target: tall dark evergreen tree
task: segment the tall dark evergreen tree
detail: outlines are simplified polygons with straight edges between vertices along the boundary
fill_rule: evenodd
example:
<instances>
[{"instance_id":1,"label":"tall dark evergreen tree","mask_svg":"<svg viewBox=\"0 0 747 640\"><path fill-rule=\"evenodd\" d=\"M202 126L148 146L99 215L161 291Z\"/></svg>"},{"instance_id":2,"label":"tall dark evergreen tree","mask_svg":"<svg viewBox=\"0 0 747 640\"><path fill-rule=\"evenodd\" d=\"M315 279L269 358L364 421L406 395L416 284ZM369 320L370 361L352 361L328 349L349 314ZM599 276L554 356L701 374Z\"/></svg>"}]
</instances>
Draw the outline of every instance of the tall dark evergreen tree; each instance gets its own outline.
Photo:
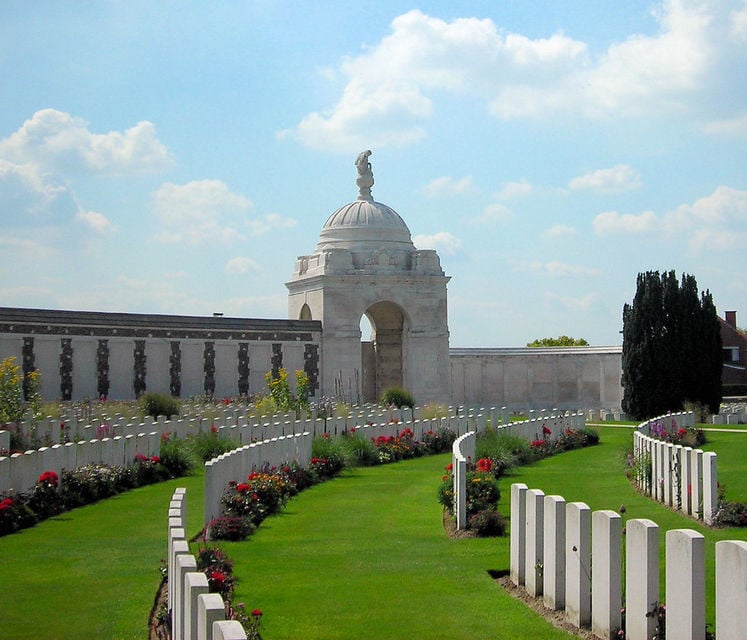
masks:
<instances>
[{"instance_id":1,"label":"tall dark evergreen tree","mask_svg":"<svg viewBox=\"0 0 747 640\"><path fill-rule=\"evenodd\" d=\"M636 294L632 305L623 305L623 347L622 360L623 410L635 418L648 418L681 408L686 401L704 404L712 411L717 411L721 398L721 350L720 327L710 293L706 292L699 299L696 279L684 273L680 285L673 270L663 273L649 271L638 275Z\"/></svg>"}]
</instances>

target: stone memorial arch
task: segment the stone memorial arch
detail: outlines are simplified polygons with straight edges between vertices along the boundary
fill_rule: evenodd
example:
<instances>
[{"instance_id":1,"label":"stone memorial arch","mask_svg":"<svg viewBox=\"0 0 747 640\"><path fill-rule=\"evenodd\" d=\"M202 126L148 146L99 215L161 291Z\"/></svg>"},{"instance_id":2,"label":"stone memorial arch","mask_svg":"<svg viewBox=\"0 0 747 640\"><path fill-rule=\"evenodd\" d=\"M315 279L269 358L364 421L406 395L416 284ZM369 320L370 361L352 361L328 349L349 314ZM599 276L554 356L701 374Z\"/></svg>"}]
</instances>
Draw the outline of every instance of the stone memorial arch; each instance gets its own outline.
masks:
<instances>
[{"instance_id":1,"label":"stone memorial arch","mask_svg":"<svg viewBox=\"0 0 747 640\"><path fill-rule=\"evenodd\" d=\"M371 193L374 181L369 160L370 151L365 151L356 158L358 199L335 210L324 224L314 253L298 257L291 280L285 284L289 291L289 318L293 320L317 320L322 322L321 393L327 395L344 394L348 401L376 401L386 387L401 386L412 392L419 404L450 398L449 333L447 319L447 282L438 255L434 250L419 250L414 246L408 226L394 209L373 199ZM367 317L372 329L371 341L361 342L361 319Z\"/></svg>"}]
</instances>

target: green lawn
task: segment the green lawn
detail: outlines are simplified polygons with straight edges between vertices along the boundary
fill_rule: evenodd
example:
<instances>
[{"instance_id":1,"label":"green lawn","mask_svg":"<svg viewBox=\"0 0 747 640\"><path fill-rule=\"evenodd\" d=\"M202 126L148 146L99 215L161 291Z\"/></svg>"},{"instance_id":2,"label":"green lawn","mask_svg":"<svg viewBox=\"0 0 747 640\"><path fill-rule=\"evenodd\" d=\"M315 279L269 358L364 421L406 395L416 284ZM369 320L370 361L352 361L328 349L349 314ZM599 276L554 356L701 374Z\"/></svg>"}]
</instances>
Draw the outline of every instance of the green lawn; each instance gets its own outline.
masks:
<instances>
[{"instance_id":1,"label":"green lawn","mask_svg":"<svg viewBox=\"0 0 747 640\"><path fill-rule=\"evenodd\" d=\"M508 570L508 539L449 539L444 533L436 493L448 454L391 465L347 471L338 479L315 487L294 498L280 516L268 518L247 542L224 545L235 561L235 573L240 578L236 599L264 611L262 626L264 640L330 638L426 638L434 636L456 638L567 638L504 593L487 572ZM1 638L144 640L147 636L147 618L159 580L158 567L166 552L166 510L174 487L187 486L190 535L198 532L202 521L203 476L198 475L144 488L54 518L27 530L0 539ZM520 469L501 481L502 500L499 509L507 514L511 482L525 482L528 486L586 502L593 509L626 507L625 519L647 517L664 528L693 528L706 534L708 571L711 577L715 542L722 539L747 539L747 529L710 530L635 493L622 472L621 455L630 438L630 429L601 427L601 443L597 447L571 452ZM707 448L718 452L720 478L725 481L729 499L746 499L743 461L747 452L747 434L709 432ZM709 600L708 619L713 621L713 607Z\"/></svg>"},{"instance_id":2,"label":"green lawn","mask_svg":"<svg viewBox=\"0 0 747 640\"><path fill-rule=\"evenodd\" d=\"M52 518L34 527L0 538L0 637L5 640L33 638L55 640L80 639L143 640L147 638L148 617L160 579L159 566L166 553L167 509L175 486L188 487L188 519L198 527L202 519L203 476L196 475L138 489Z\"/></svg>"}]
</instances>

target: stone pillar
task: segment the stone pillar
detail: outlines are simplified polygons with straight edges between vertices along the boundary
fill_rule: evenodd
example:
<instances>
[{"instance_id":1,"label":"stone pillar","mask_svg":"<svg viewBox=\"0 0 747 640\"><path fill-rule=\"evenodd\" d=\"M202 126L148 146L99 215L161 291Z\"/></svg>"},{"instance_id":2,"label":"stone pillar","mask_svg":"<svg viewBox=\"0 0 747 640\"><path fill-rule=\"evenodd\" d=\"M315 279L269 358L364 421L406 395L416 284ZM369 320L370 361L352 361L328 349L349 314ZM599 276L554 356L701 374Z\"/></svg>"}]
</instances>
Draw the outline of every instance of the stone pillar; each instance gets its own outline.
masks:
<instances>
[{"instance_id":1,"label":"stone pillar","mask_svg":"<svg viewBox=\"0 0 747 640\"><path fill-rule=\"evenodd\" d=\"M573 624L578 627L589 625L591 621L591 510L584 502L571 502L566 505L566 597L565 610L567 619Z\"/></svg>"},{"instance_id":2,"label":"stone pillar","mask_svg":"<svg viewBox=\"0 0 747 640\"><path fill-rule=\"evenodd\" d=\"M716 570L715 588L716 610L716 629L718 636L718 640L743 640L747 626L747 558L747 541L720 541L715 544L716 556Z\"/></svg>"},{"instance_id":3,"label":"stone pillar","mask_svg":"<svg viewBox=\"0 0 747 640\"><path fill-rule=\"evenodd\" d=\"M653 604L660 601L659 594L659 528L653 521L646 519L631 519L626 524L626 636L627 640L649 640L654 634L657 621L656 617L647 615L653 608Z\"/></svg>"},{"instance_id":4,"label":"stone pillar","mask_svg":"<svg viewBox=\"0 0 747 640\"><path fill-rule=\"evenodd\" d=\"M512 483L511 488L510 543L510 578L515 586L525 585L526 558L525 554L526 544L525 530L527 485L520 483Z\"/></svg>"},{"instance_id":5,"label":"stone pillar","mask_svg":"<svg viewBox=\"0 0 747 640\"><path fill-rule=\"evenodd\" d=\"M543 553L543 599L545 607L555 610L565 609L565 550L566 534L565 530L566 506L565 499L557 495L552 495L544 497L544 530Z\"/></svg>"},{"instance_id":6,"label":"stone pillar","mask_svg":"<svg viewBox=\"0 0 747 640\"><path fill-rule=\"evenodd\" d=\"M667 530L666 537L666 634L667 638L705 640L705 538L693 529Z\"/></svg>"},{"instance_id":7,"label":"stone pillar","mask_svg":"<svg viewBox=\"0 0 747 640\"><path fill-rule=\"evenodd\" d=\"M536 597L542 595L543 579L543 572L544 492L538 489L529 489L526 494L526 560L525 565L526 569L525 580L526 590L529 595Z\"/></svg>"},{"instance_id":8,"label":"stone pillar","mask_svg":"<svg viewBox=\"0 0 747 640\"><path fill-rule=\"evenodd\" d=\"M621 627L622 585L621 567L622 519L620 515L610 510L600 510L592 513L592 564L593 570L591 616L592 632L602 638L611 638L613 633Z\"/></svg>"}]
</instances>

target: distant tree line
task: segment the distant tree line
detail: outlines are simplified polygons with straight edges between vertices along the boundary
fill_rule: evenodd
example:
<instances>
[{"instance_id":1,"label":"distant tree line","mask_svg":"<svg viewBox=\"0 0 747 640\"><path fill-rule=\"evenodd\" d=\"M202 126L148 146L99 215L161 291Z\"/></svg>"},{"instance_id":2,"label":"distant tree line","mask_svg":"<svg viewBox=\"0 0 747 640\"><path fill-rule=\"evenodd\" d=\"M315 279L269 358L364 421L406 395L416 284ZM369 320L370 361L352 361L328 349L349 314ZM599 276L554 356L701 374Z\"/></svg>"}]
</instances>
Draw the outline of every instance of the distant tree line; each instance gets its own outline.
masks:
<instances>
[{"instance_id":1,"label":"distant tree line","mask_svg":"<svg viewBox=\"0 0 747 640\"><path fill-rule=\"evenodd\" d=\"M578 346L588 346L589 342L582 338L577 339L564 335L555 338L551 337L533 340L535 341L526 344L527 347L555 347Z\"/></svg>"},{"instance_id":2,"label":"distant tree line","mask_svg":"<svg viewBox=\"0 0 747 640\"><path fill-rule=\"evenodd\" d=\"M625 304L623 310L622 382L623 389L622 410L635 419L645 419L681 409L688 402L705 406L712 413L717 413L721 401L722 349L720 326L710 292L706 290L699 295L695 276L684 274L679 282L674 272L647 271L638 275L636 293L632 304Z\"/></svg>"}]
</instances>

